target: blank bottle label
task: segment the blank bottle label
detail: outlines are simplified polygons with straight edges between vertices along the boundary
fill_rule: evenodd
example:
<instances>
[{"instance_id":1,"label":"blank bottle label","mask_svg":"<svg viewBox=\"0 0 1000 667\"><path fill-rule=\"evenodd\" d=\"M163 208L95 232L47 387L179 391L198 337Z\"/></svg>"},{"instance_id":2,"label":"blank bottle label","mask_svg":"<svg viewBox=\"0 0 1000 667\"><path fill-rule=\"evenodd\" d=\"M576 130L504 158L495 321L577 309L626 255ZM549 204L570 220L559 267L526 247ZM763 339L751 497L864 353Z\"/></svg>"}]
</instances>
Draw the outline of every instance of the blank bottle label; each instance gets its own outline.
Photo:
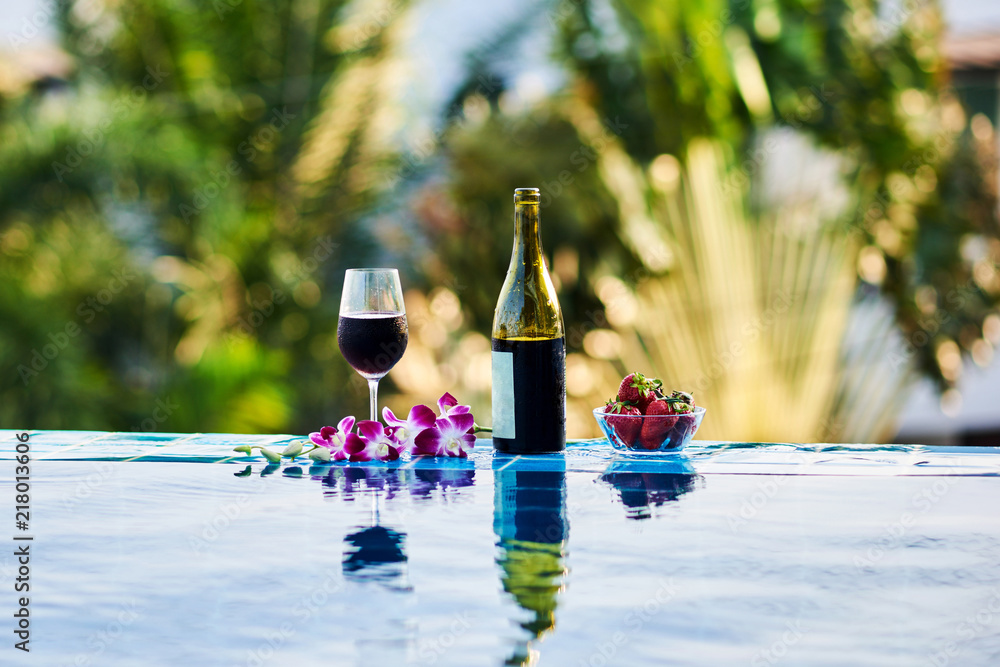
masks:
<instances>
[{"instance_id":1,"label":"blank bottle label","mask_svg":"<svg viewBox=\"0 0 1000 667\"><path fill-rule=\"evenodd\" d=\"M492 351L492 404L493 408L492 425L494 438L515 438L515 422L514 403L515 399L514 386L513 352Z\"/></svg>"}]
</instances>

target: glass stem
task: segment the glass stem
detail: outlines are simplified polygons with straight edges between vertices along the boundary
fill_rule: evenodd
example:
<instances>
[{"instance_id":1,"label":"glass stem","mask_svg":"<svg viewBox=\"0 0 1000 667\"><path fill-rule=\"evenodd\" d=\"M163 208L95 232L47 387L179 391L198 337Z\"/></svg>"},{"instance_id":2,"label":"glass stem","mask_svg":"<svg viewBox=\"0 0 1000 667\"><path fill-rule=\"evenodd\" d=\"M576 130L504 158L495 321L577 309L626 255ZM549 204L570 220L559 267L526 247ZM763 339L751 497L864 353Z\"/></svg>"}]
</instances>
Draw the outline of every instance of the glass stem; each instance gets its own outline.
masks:
<instances>
[{"instance_id":1,"label":"glass stem","mask_svg":"<svg viewBox=\"0 0 1000 667\"><path fill-rule=\"evenodd\" d=\"M370 411L371 415L370 419L373 421L378 421L377 402L377 396L379 379L368 379L368 383L370 395Z\"/></svg>"}]
</instances>

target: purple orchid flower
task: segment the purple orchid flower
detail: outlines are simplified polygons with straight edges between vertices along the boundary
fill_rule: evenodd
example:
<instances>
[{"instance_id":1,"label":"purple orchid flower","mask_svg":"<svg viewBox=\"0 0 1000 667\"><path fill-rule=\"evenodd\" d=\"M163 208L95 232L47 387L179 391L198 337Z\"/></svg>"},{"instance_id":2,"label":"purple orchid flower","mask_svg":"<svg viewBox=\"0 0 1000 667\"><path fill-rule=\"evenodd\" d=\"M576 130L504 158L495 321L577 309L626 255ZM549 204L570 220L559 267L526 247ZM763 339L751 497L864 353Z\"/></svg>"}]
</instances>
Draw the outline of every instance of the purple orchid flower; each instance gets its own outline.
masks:
<instances>
[{"instance_id":1,"label":"purple orchid flower","mask_svg":"<svg viewBox=\"0 0 1000 667\"><path fill-rule=\"evenodd\" d=\"M465 412L437 419L435 428L423 430L415 439L414 454L428 456L443 456L467 458L469 450L473 448L476 440L475 435L470 432L474 424L474 416Z\"/></svg>"},{"instance_id":2,"label":"purple orchid flower","mask_svg":"<svg viewBox=\"0 0 1000 667\"><path fill-rule=\"evenodd\" d=\"M471 412L471 406L459 405L457 399L447 391L437 402L442 418L446 418L455 415L467 414Z\"/></svg>"},{"instance_id":3,"label":"purple orchid flower","mask_svg":"<svg viewBox=\"0 0 1000 667\"><path fill-rule=\"evenodd\" d=\"M393 438L393 427L387 429L378 421L362 420L357 424L360 437L361 449L351 454L350 461L368 461L372 460L387 461L392 461L399 458L401 447ZM348 445L353 449L357 449L358 444Z\"/></svg>"},{"instance_id":4,"label":"purple orchid flower","mask_svg":"<svg viewBox=\"0 0 1000 667\"><path fill-rule=\"evenodd\" d=\"M424 430L435 426L435 415L432 409L424 405L416 405L410 411L406 420L402 420L396 417L388 406L384 407L382 413L383 418L392 431L391 437L398 446L401 452L413 452L415 438Z\"/></svg>"},{"instance_id":5,"label":"purple orchid flower","mask_svg":"<svg viewBox=\"0 0 1000 667\"><path fill-rule=\"evenodd\" d=\"M329 426L322 427L319 432L310 433L309 437L312 442L329 450L333 460L347 460L351 454L346 448L348 439L355 424L354 416L343 417L337 427Z\"/></svg>"}]
</instances>

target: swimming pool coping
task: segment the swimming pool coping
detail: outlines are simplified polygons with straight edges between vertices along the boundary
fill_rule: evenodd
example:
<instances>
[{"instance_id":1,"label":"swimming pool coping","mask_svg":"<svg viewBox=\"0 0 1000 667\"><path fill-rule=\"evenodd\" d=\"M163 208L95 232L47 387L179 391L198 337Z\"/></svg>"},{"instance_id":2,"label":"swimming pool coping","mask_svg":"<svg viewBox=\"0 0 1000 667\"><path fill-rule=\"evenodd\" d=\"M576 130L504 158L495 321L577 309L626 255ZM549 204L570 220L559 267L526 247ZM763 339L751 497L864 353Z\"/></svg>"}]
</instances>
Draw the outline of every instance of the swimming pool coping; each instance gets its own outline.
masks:
<instances>
[{"instance_id":1,"label":"swimming pool coping","mask_svg":"<svg viewBox=\"0 0 1000 667\"><path fill-rule=\"evenodd\" d=\"M499 469L511 466L518 470L563 470L567 472L602 472L612 464L634 471L665 472L682 469L703 474L837 475L860 476L930 475L945 476L1000 476L1000 447L956 447L917 445L759 443L695 440L683 452L671 454L635 455L614 450L605 439L570 440L563 453L528 456L512 456L495 452L489 438L480 438L468 459L414 457L393 462L335 463L325 465L404 468L445 468ZM238 445L264 445L276 450L305 437L288 434L248 434L17 430L0 430L0 460L15 460L18 433L28 433L32 461L118 461L257 464L267 462L261 455L249 456L232 451ZM310 460L303 457L283 464L312 465Z\"/></svg>"}]
</instances>

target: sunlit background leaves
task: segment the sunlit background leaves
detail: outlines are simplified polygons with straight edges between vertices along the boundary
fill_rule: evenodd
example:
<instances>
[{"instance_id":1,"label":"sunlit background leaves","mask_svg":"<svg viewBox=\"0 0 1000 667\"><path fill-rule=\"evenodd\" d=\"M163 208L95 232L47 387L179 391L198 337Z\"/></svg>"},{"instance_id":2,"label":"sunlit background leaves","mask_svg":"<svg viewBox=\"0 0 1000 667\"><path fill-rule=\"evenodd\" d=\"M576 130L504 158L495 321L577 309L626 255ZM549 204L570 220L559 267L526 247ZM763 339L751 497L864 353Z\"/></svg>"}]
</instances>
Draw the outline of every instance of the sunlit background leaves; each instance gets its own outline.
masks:
<instances>
[{"instance_id":1,"label":"sunlit background leaves","mask_svg":"<svg viewBox=\"0 0 1000 667\"><path fill-rule=\"evenodd\" d=\"M700 436L741 440L874 441L892 439L901 407L919 377L930 377L951 401L966 357L987 366L1000 339L1000 234L996 214L996 143L991 118L971 113L953 89L941 48L942 22L934 3L889 8L868 2L753 0L668 3L646 0L480 3L112 0L64 5L53 19L62 47L28 63L21 48L7 54L0 89L0 426L301 433L367 408L366 386L339 356L335 337L342 273L347 267L389 265L401 268L410 330L408 352L383 385L383 401L398 409L451 392L473 405L480 422L489 423L489 329L509 258L513 187L542 187L543 240L566 320L569 435L597 435L589 411L613 393L622 374L639 368L689 390L711 411Z\"/></svg>"}]
</instances>

